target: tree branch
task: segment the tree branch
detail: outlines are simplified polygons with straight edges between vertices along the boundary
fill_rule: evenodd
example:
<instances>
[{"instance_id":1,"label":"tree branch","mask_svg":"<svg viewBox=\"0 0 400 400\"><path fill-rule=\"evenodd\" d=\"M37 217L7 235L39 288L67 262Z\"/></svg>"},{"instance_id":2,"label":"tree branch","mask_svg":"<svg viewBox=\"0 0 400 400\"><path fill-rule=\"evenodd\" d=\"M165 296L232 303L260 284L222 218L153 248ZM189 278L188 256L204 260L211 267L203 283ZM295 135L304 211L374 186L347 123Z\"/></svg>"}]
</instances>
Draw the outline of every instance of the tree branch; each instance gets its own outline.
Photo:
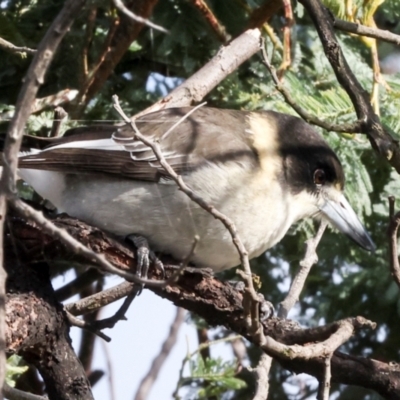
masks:
<instances>
[{"instance_id":1,"label":"tree branch","mask_svg":"<svg viewBox=\"0 0 400 400\"><path fill-rule=\"evenodd\" d=\"M269 391L269 375L272 364L273 358L264 353L263 353L260 358L259 362L256 368L250 370L255 374L256 380L256 393L252 400L267 400Z\"/></svg>"},{"instance_id":2,"label":"tree branch","mask_svg":"<svg viewBox=\"0 0 400 400\"><path fill-rule=\"evenodd\" d=\"M273 80L275 84L275 88L282 94L285 100L297 113L297 114L307 122L313 124L329 131L341 132L354 133L360 132L361 128L361 120L354 123L346 124L336 124L328 122L321 120L300 106L298 100L294 99L284 85L280 80L276 72L275 67L271 65L266 51L265 42L263 38L261 41L262 61L270 73Z\"/></svg>"},{"instance_id":3,"label":"tree branch","mask_svg":"<svg viewBox=\"0 0 400 400\"><path fill-rule=\"evenodd\" d=\"M259 50L259 40L261 35L259 29L249 29L242 34L227 45L221 48L213 58L198 71L173 90L165 97L135 116L135 118L148 113L167 108L189 106L200 101L225 78Z\"/></svg>"},{"instance_id":4,"label":"tree branch","mask_svg":"<svg viewBox=\"0 0 400 400\"><path fill-rule=\"evenodd\" d=\"M298 300L312 266L318 262L318 256L316 252L317 247L327 226L327 222L323 220L321 223L317 233L315 237L306 241L306 252L303 258L300 262L300 269L293 280L289 291L285 299L279 304L278 315L281 318L286 318L289 312Z\"/></svg>"},{"instance_id":5,"label":"tree branch","mask_svg":"<svg viewBox=\"0 0 400 400\"><path fill-rule=\"evenodd\" d=\"M388 229L389 245L390 252L389 256L390 260L390 267L391 273L395 281L400 289L400 267L398 257L397 238L397 234L400 224L400 212L395 213L395 200L394 196L389 196L389 225Z\"/></svg>"},{"instance_id":6,"label":"tree branch","mask_svg":"<svg viewBox=\"0 0 400 400\"><path fill-rule=\"evenodd\" d=\"M204 0L192 0L193 5L197 8L204 17L207 22L219 40L223 43L227 43L231 38L229 34L227 34L226 29L218 20L212 11Z\"/></svg>"},{"instance_id":7,"label":"tree branch","mask_svg":"<svg viewBox=\"0 0 400 400\"><path fill-rule=\"evenodd\" d=\"M98 64L95 71L89 71L90 81L85 83L85 87L81 94L83 105L72 113L74 117L78 116L83 109L98 92L103 86L106 81L126 52L131 44L137 37L145 25L134 21L130 18L122 15L111 38L110 42L107 46L107 52L108 56L103 59ZM142 18L147 21L151 14L158 0L129 0L125 6L130 11L135 15Z\"/></svg>"},{"instance_id":8,"label":"tree branch","mask_svg":"<svg viewBox=\"0 0 400 400\"><path fill-rule=\"evenodd\" d=\"M324 374L323 379L319 381L319 386L317 400L329 400L329 396L331 384L331 355L330 355L325 358L325 363Z\"/></svg>"},{"instance_id":9,"label":"tree branch","mask_svg":"<svg viewBox=\"0 0 400 400\"><path fill-rule=\"evenodd\" d=\"M135 14L126 7L125 6L121 0L113 0L115 7L129 18L138 23L149 27L164 33L170 33L166 29L160 26L153 23L146 18L142 18L141 16Z\"/></svg>"},{"instance_id":10,"label":"tree branch","mask_svg":"<svg viewBox=\"0 0 400 400\"><path fill-rule=\"evenodd\" d=\"M6 326L6 337L7 353L12 354L18 354L38 369L45 383L48 396L52 400L73 400L78 398L84 400L93 400L89 383L86 377L81 364L73 350L69 336L69 327L62 307L57 301L50 280L48 271L44 263L32 266L30 258L24 258L23 252L17 251L12 237L8 234L5 245L6 265L9 276L7 281Z\"/></svg>"},{"instance_id":11,"label":"tree branch","mask_svg":"<svg viewBox=\"0 0 400 400\"><path fill-rule=\"evenodd\" d=\"M158 295L171 301L175 304L201 316L211 325L222 325L254 342L254 338L243 318L243 295L226 282L221 282L204 269L187 268L183 272L176 285L159 288L148 288ZM338 332L345 332L346 337L356 329L361 329L366 320L350 319L310 329L303 329L294 321L271 318L261 323L266 336L283 345L273 356L284 368L297 373L304 372L323 380L325 365L324 356L314 359L307 357L317 354L325 354L324 350L330 350L339 344L343 337L334 336ZM396 383L400 378L400 372L395 365L361 357L347 355L336 351L332 358L332 381L345 384L357 385L374 390L386 398L400 398L400 389ZM32 261L35 255L41 259L50 260L56 258L71 257L70 252L55 238L50 237L31 224L23 224L22 220L10 218L9 223L13 233L25 246L29 243L27 257ZM132 250L124 244L112 245L115 241L104 234L103 239L99 239L99 233L87 236L81 232L99 231L79 221L75 230L69 229L74 238L85 237L87 242L93 240L93 246L102 252L106 258L112 256L114 265L126 268L126 264L136 262L131 258ZM293 354L293 349L286 346L305 345L306 350L310 343L317 343L306 357L292 358L286 356ZM73 219L65 217L58 217L53 221L60 226L73 226ZM171 259L163 258L167 277L172 276L177 267L171 267ZM157 278L160 271L150 271L153 278ZM328 347L321 343L329 339L333 334L333 339L327 343ZM29 242L23 238L30 238Z\"/></svg>"},{"instance_id":12,"label":"tree branch","mask_svg":"<svg viewBox=\"0 0 400 400\"><path fill-rule=\"evenodd\" d=\"M3 388L3 394L7 399L12 400L48 400L48 398L43 396L36 395L26 392L20 390L12 387L7 384L5 384Z\"/></svg>"},{"instance_id":13,"label":"tree branch","mask_svg":"<svg viewBox=\"0 0 400 400\"><path fill-rule=\"evenodd\" d=\"M119 300L125 297L133 290L134 284L129 282L124 282L120 284L113 287L71 303L65 305L65 309L73 315L75 316L96 311L107 305Z\"/></svg>"},{"instance_id":14,"label":"tree branch","mask_svg":"<svg viewBox=\"0 0 400 400\"><path fill-rule=\"evenodd\" d=\"M323 46L326 55L333 69L338 81L346 91L352 102L359 120L362 121L361 128L361 132L367 135L374 150L383 157L400 173L400 151L398 141L392 138L388 132L383 128L379 118L375 113L370 103L368 94L363 88L354 75L347 62L336 38L334 32L332 16L319 0L300 0L310 16L316 28Z\"/></svg>"},{"instance_id":15,"label":"tree branch","mask_svg":"<svg viewBox=\"0 0 400 400\"><path fill-rule=\"evenodd\" d=\"M388 42L393 43L400 46L400 35L395 34L389 31L376 28L372 28L367 26L356 23L351 22L342 20L335 18L333 21L333 25L336 29L347 32L382 40Z\"/></svg>"},{"instance_id":16,"label":"tree branch","mask_svg":"<svg viewBox=\"0 0 400 400\"><path fill-rule=\"evenodd\" d=\"M36 51L37 50L26 47L20 47L16 46L10 42L0 37L0 48L10 53L15 54L22 54L26 53L27 54L32 55L36 53Z\"/></svg>"}]
</instances>

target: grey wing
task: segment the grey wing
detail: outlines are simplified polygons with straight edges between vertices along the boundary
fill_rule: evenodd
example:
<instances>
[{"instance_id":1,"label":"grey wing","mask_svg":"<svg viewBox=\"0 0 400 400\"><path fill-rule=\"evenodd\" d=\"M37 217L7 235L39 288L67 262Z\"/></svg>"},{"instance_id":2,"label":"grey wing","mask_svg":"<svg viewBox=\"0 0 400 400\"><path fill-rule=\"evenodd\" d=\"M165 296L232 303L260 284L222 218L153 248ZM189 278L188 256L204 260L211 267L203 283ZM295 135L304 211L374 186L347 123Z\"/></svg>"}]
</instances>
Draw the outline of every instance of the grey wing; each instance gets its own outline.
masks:
<instances>
[{"instance_id":1,"label":"grey wing","mask_svg":"<svg viewBox=\"0 0 400 400\"><path fill-rule=\"evenodd\" d=\"M209 162L217 163L227 161L240 162L254 158L254 153L246 132L246 112L205 108L199 108L183 121L178 123L192 108L168 109L145 115L135 121L137 128L147 139L158 142L166 160L178 174L185 174ZM166 175L151 148L135 139L134 132L130 126L125 125L118 128L111 126L83 127L73 130L63 137L51 140L50 144L41 151L24 155L19 159L19 167L80 173L107 173L138 180L157 181Z\"/></svg>"}]
</instances>

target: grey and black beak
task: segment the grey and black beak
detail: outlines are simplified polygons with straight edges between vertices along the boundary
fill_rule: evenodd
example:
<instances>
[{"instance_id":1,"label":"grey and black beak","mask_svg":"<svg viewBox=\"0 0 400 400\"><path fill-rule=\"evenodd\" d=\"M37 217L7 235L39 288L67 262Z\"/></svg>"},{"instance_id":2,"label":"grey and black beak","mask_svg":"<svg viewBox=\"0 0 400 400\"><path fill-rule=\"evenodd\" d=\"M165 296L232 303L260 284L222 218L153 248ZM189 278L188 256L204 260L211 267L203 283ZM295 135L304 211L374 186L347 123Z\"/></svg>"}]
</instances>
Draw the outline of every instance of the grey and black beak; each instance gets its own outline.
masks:
<instances>
[{"instance_id":1,"label":"grey and black beak","mask_svg":"<svg viewBox=\"0 0 400 400\"><path fill-rule=\"evenodd\" d=\"M348 236L360 246L369 251L375 251L375 245L365 228L362 224L354 211L342 193L337 193L334 199L325 197L325 203L320 208L321 211L325 218L335 227L340 231Z\"/></svg>"}]
</instances>

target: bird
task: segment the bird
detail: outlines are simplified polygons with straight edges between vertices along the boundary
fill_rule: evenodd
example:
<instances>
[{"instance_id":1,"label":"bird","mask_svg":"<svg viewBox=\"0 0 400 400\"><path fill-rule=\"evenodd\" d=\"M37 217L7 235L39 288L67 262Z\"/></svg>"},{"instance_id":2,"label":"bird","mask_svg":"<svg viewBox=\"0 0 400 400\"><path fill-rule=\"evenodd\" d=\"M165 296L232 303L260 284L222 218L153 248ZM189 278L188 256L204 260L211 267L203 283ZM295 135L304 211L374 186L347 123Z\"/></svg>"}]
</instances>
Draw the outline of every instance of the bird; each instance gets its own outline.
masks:
<instances>
[{"instance_id":1,"label":"bird","mask_svg":"<svg viewBox=\"0 0 400 400\"><path fill-rule=\"evenodd\" d=\"M345 181L343 168L337 156L320 134L310 125L298 117L272 111L254 111L219 109L208 107L169 108L143 115L134 120L138 131L149 140L157 142L166 161L192 190L204 200L233 221L250 259L260 255L279 242L296 222L309 217L324 219L367 251L374 251L375 245L343 193ZM237 266L240 262L239 254L226 227L182 192L161 165L152 149L136 138L130 124L120 126L98 125L74 128L57 138L36 139L41 144L19 155L19 175L43 197L51 202L58 210L121 237L132 235L144 238L153 251L172 255L177 261L189 258L189 262L196 267L206 267L218 272ZM199 239L195 251L190 253L195 236Z\"/></svg>"}]
</instances>

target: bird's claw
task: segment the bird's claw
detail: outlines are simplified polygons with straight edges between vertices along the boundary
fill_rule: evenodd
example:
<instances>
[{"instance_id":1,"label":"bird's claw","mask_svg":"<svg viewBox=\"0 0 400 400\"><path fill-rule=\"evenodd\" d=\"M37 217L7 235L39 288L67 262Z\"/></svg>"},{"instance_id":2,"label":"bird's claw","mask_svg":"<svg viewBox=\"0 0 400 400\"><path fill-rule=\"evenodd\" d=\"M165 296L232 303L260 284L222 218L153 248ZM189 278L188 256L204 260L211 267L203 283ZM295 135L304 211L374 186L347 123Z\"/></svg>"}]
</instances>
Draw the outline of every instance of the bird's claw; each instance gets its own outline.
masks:
<instances>
[{"instance_id":1,"label":"bird's claw","mask_svg":"<svg viewBox=\"0 0 400 400\"><path fill-rule=\"evenodd\" d=\"M165 275L163 263L159 260L155 254L150 248L147 239L142 236L134 234L130 234L125 239L129 241L134 244L136 248L137 260L136 274L139 278L146 279L148 278L148 271L151 263L155 266L155 268L161 271L162 276L163 280ZM144 285L142 287L139 293L140 293Z\"/></svg>"},{"instance_id":2,"label":"bird's claw","mask_svg":"<svg viewBox=\"0 0 400 400\"><path fill-rule=\"evenodd\" d=\"M274 316L275 312L275 309L272 303L266 300L262 294L258 293L259 299L259 305L260 321L263 322L270 318Z\"/></svg>"},{"instance_id":3,"label":"bird's claw","mask_svg":"<svg viewBox=\"0 0 400 400\"><path fill-rule=\"evenodd\" d=\"M260 317L259 318L261 322L265 321L270 318L275 314L275 309L272 303L266 300L265 299L263 294L259 293L256 294L258 294L259 302L259 313ZM244 293L244 292L246 288L245 283L242 281L229 281L228 283L236 290L240 292L240 293Z\"/></svg>"}]
</instances>

